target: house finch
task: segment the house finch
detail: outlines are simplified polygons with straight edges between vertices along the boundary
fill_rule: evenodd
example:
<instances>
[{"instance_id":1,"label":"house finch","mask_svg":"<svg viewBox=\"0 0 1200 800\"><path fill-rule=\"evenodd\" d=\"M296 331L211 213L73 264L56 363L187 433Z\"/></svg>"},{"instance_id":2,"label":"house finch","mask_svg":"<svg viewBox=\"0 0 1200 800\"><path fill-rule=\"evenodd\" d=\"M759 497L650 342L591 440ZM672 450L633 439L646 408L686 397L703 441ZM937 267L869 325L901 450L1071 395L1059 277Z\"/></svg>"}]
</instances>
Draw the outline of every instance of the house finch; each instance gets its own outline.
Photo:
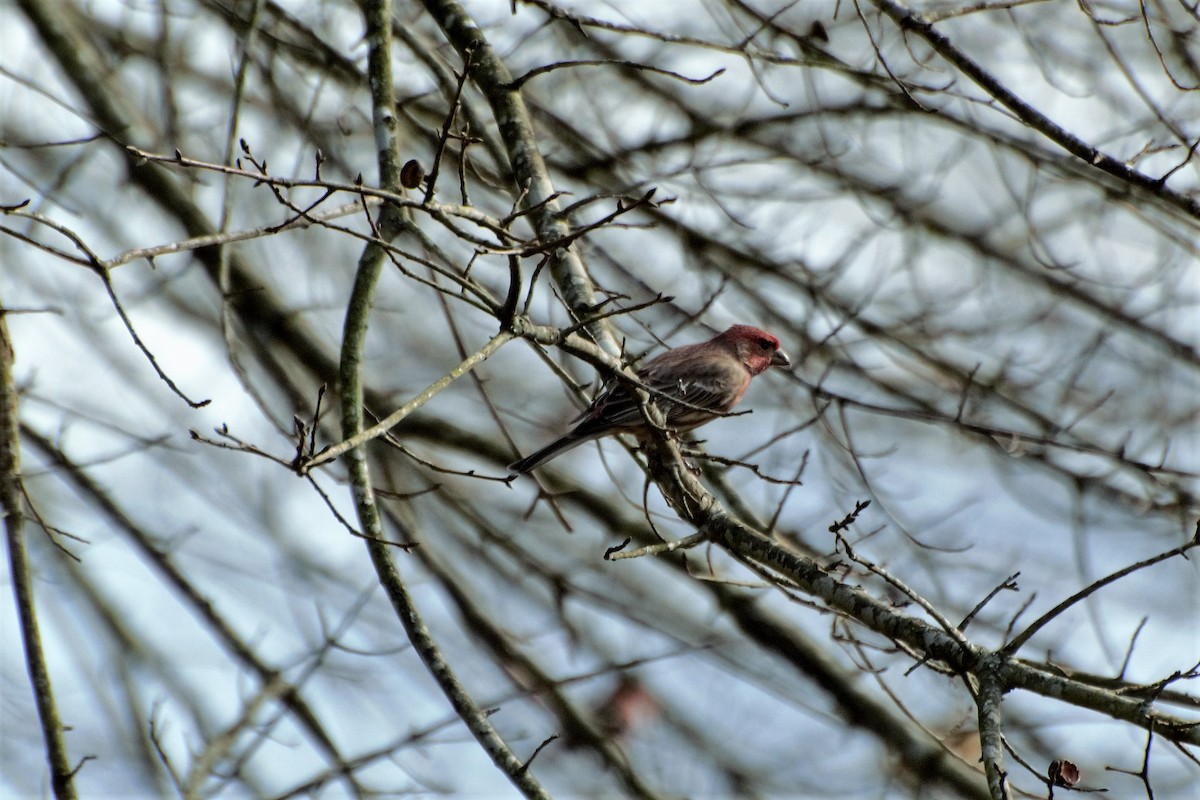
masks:
<instances>
[{"instance_id":1,"label":"house finch","mask_svg":"<svg viewBox=\"0 0 1200 800\"><path fill-rule=\"evenodd\" d=\"M651 359L638 370L638 378L648 387L688 404L673 403L656 394L649 397L664 412L666 427L676 431L692 430L731 410L741 400L752 378L773 366L789 366L790 362L777 337L753 326L738 324L705 342L673 348ZM605 436L622 432L645 433L648 425L635 394L627 384L614 380L601 390L592 402L575 420L575 427L565 435L508 467L513 473L524 474L580 444Z\"/></svg>"}]
</instances>

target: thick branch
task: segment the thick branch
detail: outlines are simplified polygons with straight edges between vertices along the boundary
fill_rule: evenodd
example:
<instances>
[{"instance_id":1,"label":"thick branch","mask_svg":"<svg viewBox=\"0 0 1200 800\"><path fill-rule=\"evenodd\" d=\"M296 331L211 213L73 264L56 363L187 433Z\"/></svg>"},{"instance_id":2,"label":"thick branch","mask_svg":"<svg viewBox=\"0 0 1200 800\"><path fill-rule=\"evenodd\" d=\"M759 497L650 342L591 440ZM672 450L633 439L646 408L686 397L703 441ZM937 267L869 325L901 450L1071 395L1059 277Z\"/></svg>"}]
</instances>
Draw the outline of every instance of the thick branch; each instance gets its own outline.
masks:
<instances>
[{"instance_id":1,"label":"thick branch","mask_svg":"<svg viewBox=\"0 0 1200 800\"><path fill-rule=\"evenodd\" d=\"M527 798L549 797L529 770L513 753L458 680L421 617L400 574L387 541L369 473L365 447L359 445L345 455L357 512L366 544L380 580L410 640L425 665L470 731L494 762ZM372 300L385 260L385 250L373 241L366 246L360 258L344 324L340 370L342 398L342 439L352 441L363 432L363 387L361 366ZM382 187L399 192L400 170L394 112L391 54L391 0L373 0L365 5L369 51L369 76ZM380 238L388 242L404 227L397 210L386 206L378 224Z\"/></svg>"},{"instance_id":2,"label":"thick branch","mask_svg":"<svg viewBox=\"0 0 1200 800\"><path fill-rule=\"evenodd\" d=\"M558 204L554 199L556 192L541 153L528 111L510 72L495 52L478 26L455 0L425 0L425 6L464 60L471 54L472 78L491 106L509 157L513 178L539 238L547 245L569 236L570 228L566 220L560 217ZM559 251L551 261L552 275L576 320L588 316L596 305L591 279L577 252L571 246ZM618 354L619 348L606 320L600 318L586 327L592 338L611 354Z\"/></svg>"},{"instance_id":3,"label":"thick branch","mask_svg":"<svg viewBox=\"0 0 1200 800\"><path fill-rule=\"evenodd\" d=\"M0 311L0 506L3 510L14 596L24 647L26 665L34 695L55 797L59 800L72 800L76 795L72 779L73 775L62 734L63 726L58 714L40 634L33 589L33 578L23 533L24 510L22 500L24 493L20 471L18 396L13 374L14 348L8 331L6 314Z\"/></svg>"},{"instance_id":4,"label":"thick branch","mask_svg":"<svg viewBox=\"0 0 1200 800\"><path fill-rule=\"evenodd\" d=\"M978 645L961 643L944 631L921 620L900 613L895 607L837 578L812 559L789 550L733 518L685 467L675 446L665 442L652 449L647 461L654 478L668 503L682 517L732 553L780 574L809 594L887 638L900 642L931 658L945 662L954 672L978 674L985 661L997 655ZM1172 741L1200 746L1200 726L1153 710L1147 703L1060 676L1055 676L1027 667L1003 655L995 667L1005 689L1020 688L1102 713L1157 732Z\"/></svg>"}]
</instances>

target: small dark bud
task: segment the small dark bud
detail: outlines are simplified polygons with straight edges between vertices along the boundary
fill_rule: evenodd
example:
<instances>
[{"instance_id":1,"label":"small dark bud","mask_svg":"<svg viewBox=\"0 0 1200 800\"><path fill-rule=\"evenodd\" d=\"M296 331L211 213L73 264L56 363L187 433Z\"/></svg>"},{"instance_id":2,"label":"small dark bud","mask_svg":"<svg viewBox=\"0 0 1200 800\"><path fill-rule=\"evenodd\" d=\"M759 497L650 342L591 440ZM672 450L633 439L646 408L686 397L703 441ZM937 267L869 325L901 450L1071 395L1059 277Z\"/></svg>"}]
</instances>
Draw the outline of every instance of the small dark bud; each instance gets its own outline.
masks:
<instances>
[{"instance_id":1,"label":"small dark bud","mask_svg":"<svg viewBox=\"0 0 1200 800\"><path fill-rule=\"evenodd\" d=\"M631 538L627 538L619 544L610 547L606 549L602 559L609 561L613 555L625 549L631 541Z\"/></svg>"},{"instance_id":2,"label":"small dark bud","mask_svg":"<svg viewBox=\"0 0 1200 800\"><path fill-rule=\"evenodd\" d=\"M420 164L417 160L413 159L405 163L402 168L400 176L402 186L407 189L414 189L419 187L425 176L424 171Z\"/></svg>"},{"instance_id":3,"label":"small dark bud","mask_svg":"<svg viewBox=\"0 0 1200 800\"><path fill-rule=\"evenodd\" d=\"M1054 786L1071 788L1076 786L1080 779L1080 771L1074 763L1063 759L1058 759L1051 762L1048 769L1048 777Z\"/></svg>"}]
</instances>

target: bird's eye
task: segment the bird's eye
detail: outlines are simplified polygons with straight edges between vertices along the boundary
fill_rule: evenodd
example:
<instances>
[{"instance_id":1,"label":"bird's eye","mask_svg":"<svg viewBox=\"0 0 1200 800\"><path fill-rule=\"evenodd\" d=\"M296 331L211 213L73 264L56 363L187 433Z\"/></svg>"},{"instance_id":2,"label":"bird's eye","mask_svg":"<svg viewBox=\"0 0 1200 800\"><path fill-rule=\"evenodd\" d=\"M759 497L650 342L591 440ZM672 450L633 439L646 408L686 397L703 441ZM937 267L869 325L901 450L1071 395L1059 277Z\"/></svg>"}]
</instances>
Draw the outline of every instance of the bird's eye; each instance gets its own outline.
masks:
<instances>
[{"instance_id":1,"label":"bird's eye","mask_svg":"<svg viewBox=\"0 0 1200 800\"><path fill-rule=\"evenodd\" d=\"M758 343L761 349L765 351L773 348L773 343L769 340L764 338L759 340Z\"/></svg>"}]
</instances>

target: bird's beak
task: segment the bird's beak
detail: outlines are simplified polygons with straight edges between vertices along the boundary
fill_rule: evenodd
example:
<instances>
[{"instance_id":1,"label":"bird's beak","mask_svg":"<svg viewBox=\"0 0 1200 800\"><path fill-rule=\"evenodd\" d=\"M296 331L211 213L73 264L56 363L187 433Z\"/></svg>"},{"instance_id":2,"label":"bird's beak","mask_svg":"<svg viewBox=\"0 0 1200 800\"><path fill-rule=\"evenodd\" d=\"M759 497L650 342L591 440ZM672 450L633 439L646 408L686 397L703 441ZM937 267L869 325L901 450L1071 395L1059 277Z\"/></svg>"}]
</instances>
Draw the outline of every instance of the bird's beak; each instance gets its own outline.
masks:
<instances>
[{"instance_id":1,"label":"bird's beak","mask_svg":"<svg viewBox=\"0 0 1200 800\"><path fill-rule=\"evenodd\" d=\"M781 349L775 351L770 361L770 365L776 367L787 367L791 365L791 361L787 354Z\"/></svg>"}]
</instances>

